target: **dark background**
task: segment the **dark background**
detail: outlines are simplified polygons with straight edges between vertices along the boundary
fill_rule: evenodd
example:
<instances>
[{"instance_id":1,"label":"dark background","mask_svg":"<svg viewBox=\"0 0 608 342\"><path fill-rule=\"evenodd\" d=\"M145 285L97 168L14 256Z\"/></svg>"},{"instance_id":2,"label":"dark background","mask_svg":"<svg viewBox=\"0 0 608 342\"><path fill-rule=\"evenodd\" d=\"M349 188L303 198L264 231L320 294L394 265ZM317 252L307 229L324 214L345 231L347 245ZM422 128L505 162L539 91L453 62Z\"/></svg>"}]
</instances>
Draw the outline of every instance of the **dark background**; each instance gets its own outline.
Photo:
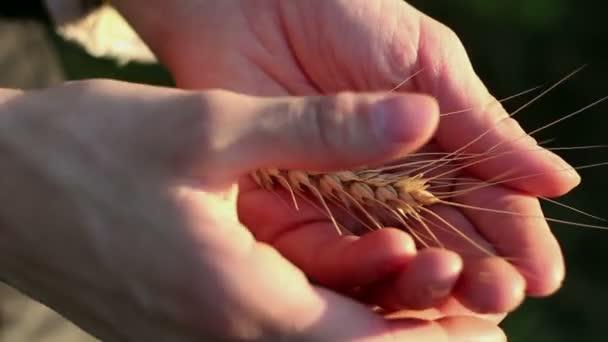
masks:
<instances>
[{"instance_id":1,"label":"dark background","mask_svg":"<svg viewBox=\"0 0 608 342\"><path fill-rule=\"evenodd\" d=\"M467 48L478 73L497 97L502 98L541 84L550 85L578 67L587 64L586 69L519 115L519 121L529 131L586 105L603 96L608 95L608 51L607 2L599 0L517 0L503 1L481 0L455 1L451 0L415 1L410 2L423 11L448 25L458 33ZM503 325L512 341L605 341L605 315L608 304L608 231L604 231L553 224L554 230L562 244L567 260L568 276L563 288L560 292L548 299L528 300L520 310L510 316ZM90 58L78 48L59 39L49 30L49 35L55 47L66 75L71 79L106 77L157 84L171 84L171 79L163 69L157 66L130 65L122 68L110 61ZM603 144L608 144L608 102L545 131L536 137L540 140L557 138L551 145L557 147ZM581 171L584 183L571 194L560 201L603 217L608 217L608 212L602 193L608 193L608 166ZM608 161L608 149L559 152L573 165L582 165ZM547 204L547 216L583 222L591 221ZM517 107L518 101L507 103L507 108L512 110Z\"/></svg>"},{"instance_id":2,"label":"dark background","mask_svg":"<svg viewBox=\"0 0 608 342\"><path fill-rule=\"evenodd\" d=\"M587 69L517 116L528 132L608 94L608 49L607 2L599 0L521 0L499 1L483 0L451 1L447 0L421 1L410 2L426 13L446 24L456 31L467 48L476 70L498 99L541 84L549 85L580 66L587 64ZM563 289L550 299L528 300L521 309L510 316L503 325L512 341L548 342L567 341L607 341L605 330L606 310L608 303L608 231L551 224L565 251L568 275ZM557 138L551 145L557 147L603 144L608 144L608 102L549 129L538 136L539 140ZM561 201L603 217L608 217L608 206L602 195L608 190L608 166L580 171L584 182L571 194L564 197ZM608 161L608 149L560 152L574 166ZM590 221L553 206L546 205L547 216L585 222ZM515 109L518 103L508 103L506 108Z\"/></svg>"}]
</instances>

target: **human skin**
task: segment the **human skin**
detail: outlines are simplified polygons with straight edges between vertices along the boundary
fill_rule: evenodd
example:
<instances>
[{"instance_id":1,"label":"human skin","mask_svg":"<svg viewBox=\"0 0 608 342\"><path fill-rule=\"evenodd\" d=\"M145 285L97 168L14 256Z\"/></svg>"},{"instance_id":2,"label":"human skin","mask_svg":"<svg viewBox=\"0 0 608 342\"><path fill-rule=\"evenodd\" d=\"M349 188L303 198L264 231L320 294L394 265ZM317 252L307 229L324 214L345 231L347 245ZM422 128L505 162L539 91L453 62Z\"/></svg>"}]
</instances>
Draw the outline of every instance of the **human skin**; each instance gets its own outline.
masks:
<instances>
[{"instance_id":1,"label":"human skin","mask_svg":"<svg viewBox=\"0 0 608 342\"><path fill-rule=\"evenodd\" d=\"M325 288L311 285L304 273L269 244L256 240L250 229L239 220L240 176L265 165L332 170L367 163L376 163L419 148L432 136L438 121L438 103L429 96L343 93L332 97L254 97L218 90L201 92L162 88L103 80L70 83L39 91L0 90L0 145L1 153L0 203L0 273L6 282L48 305L94 335L107 341L287 341L436 341L505 340L501 330L489 321L468 317L452 317L433 320L385 319L363 304ZM353 250L378 244L400 252L403 266L424 264L443 256L459 259L455 254L441 250L416 251L411 239L397 231L369 235L349 242ZM295 220L295 229L325 230L326 222L308 222L300 228ZM329 258L321 268L331 269L336 261ZM358 259L366 269L375 260ZM270 147L278 143L282 146L280 154ZM383 258L382 253L372 253L373 258ZM332 256L340 262L355 262Z\"/></svg>"},{"instance_id":2,"label":"human skin","mask_svg":"<svg viewBox=\"0 0 608 342\"><path fill-rule=\"evenodd\" d=\"M560 172L570 167L557 156L537 146L533 139L521 139L525 132L493 98L474 71L464 48L454 32L400 0L335 0L285 1L197 0L159 1L117 0L115 4L169 69L181 88L222 88L263 96L330 94L345 90L359 92L391 90L411 75L417 74L397 91L426 93L436 98L442 112L467 111L442 118L433 140L433 148L449 152L455 151L481 135L486 135L469 147L471 152L482 152L500 143L505 155L467 168L468 174L483 180L501 175L513 165L521 166L509 176L537 175L486 188L484 196L493 199L483 205L494 209L514 211L525 215L505 218L497 223L482 212L448 209L454 225L466 231L478 242L499 255L489 258L472 244L459 257L449 253L437 256L427 265L416 270L398 267L408 256L407 233L390 230L379 232L355 248L347 238L337 236L328 221L324 228L290 229L296 224L326 219L318 213L268 209L282 206L275 197L257 188L245 179L241 183L245 192L239 202L240 218L260 241L272 242L281 253L320 284L337 289L354 288L381 283L368 289L367 295L374 302L393 309L419 309L409 314L436 317L458 314L503 313L514 310L526 296L548 296L560 288L565 272L561 251L547 224L532 218L543 214L535 196L551 197L564 194L577 185L580 179L576 172ZM311 250L320 245L327 250L324 260L337 260L322 267L308 257ZM462 199L465 204L478 205L482 198L473 194ZM389 293L407 293L406 289L419 294L405 297ZM379 265L398 265L392 268Z\"/></svg>"}]
</instances>

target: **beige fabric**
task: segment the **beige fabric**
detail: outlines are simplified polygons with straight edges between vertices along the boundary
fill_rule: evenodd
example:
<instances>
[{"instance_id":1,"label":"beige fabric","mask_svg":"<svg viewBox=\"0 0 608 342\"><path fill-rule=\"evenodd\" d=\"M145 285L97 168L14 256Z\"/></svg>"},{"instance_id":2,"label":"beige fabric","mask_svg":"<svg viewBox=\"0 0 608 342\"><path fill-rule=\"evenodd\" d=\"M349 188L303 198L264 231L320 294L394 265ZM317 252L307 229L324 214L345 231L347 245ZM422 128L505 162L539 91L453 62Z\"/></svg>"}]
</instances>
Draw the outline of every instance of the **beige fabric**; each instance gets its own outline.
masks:
<instances>
[{"instance_id":1,"label":"beige fabric","mask_svg":"<svg viewBox=\"0 0 608 342\"><path fill-rule=\"evenodd\" d=\"M82 0L45 0L50 13L56 24L58 33L66 39L81 45L88 53L96 57L105 57L114 59L121 63L126 63L132 61L147 63L157 62L155 56L138 35L117 11L113 7L106 3L98 5L98 1Z\"/></svg>"},{"instance_id":2,"label":"beige fabric","mask_svg":"<svg viewBox=\"0 0 608 342\"><path fill-rule=\"evenodd\" d=\"M0 316L3 320L0 329L0 341L13 342L92 342L99 341L86 333L45 306L24 296L10 287L0 284Z\"/></svg>"}]
</instances>

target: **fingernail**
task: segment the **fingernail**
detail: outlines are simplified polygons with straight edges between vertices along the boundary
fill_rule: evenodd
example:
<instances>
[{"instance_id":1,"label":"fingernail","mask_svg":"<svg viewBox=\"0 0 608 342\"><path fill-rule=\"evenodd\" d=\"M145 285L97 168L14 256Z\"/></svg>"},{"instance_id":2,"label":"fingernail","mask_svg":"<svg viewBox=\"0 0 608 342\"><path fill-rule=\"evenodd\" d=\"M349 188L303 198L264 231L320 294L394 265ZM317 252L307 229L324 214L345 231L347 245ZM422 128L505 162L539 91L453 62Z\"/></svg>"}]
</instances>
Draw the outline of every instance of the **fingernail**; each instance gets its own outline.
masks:
<instances>
[{"instance_id":1,"label":"fingernail","mask_svg":"<svg viewBox=\"0 0 608 342\"><path fill-rule=\"evenodd\" d=\"M394 95L386 97L374 105L375 125L377 129L378 136L385 141L400 144L418 141L431 136L438 124L439 111L437 101L427 95L409 94L406 95Z\"/></svg>"}]
</instances>

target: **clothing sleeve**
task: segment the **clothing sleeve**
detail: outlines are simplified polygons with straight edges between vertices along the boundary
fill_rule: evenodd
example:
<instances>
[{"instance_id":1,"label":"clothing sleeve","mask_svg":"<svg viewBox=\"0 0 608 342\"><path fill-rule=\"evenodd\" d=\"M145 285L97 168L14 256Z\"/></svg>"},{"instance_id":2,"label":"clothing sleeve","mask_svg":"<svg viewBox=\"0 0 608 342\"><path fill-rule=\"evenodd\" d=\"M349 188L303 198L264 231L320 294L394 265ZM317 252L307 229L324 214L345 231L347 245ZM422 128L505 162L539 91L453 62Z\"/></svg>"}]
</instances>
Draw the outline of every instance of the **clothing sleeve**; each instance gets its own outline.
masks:
<instances>
[{"instance_id":1,"label":"clothing sleeve","mask_svg":"<svg viewBox=\"0 0 608 342\"><path fill-rule=\"evenodd\" d=\"M58 33L67 40L77 43L93 56L115 59L122 64L133 61L143 63L156 63L156 58L149 48L121 15L107 1L99 0L44 0L47 9L52 22L56 25Z\"/></svg>"}]
</instances>

